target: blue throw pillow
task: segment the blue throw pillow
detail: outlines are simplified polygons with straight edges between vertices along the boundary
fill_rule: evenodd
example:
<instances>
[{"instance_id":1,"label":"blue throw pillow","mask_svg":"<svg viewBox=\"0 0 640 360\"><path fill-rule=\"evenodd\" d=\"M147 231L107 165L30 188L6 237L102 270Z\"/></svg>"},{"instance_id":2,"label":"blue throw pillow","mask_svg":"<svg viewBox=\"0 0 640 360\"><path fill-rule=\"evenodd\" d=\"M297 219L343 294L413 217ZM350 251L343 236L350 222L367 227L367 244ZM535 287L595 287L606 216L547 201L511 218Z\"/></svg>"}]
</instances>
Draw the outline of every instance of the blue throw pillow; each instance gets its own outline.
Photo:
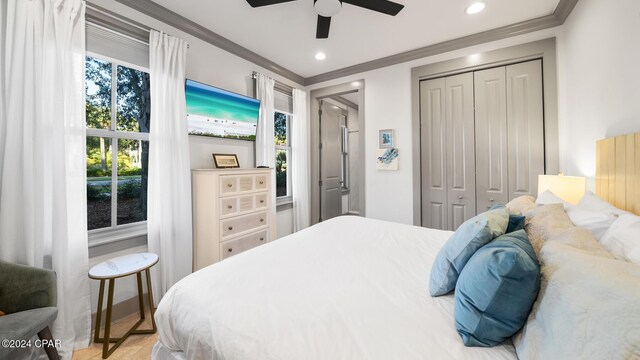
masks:
<instances>
[{"instance_id":1,"label":"blue throw pillow","mask_svg":"<svg viewBox=\"0 0 640 360\"><path fill-rule=\"evenodd\" d=\"M540 268L532 247L524 230L519 230L499 237L478 250L469 261L460 275L455 292L454 318L457 330L466 346L475 346L488 347L497 345L515 334L524 324L538 293L540 285Z\"/></svg>"},{"instance_id":2,"label":"blue throw pillow","mask_svg":"<svg viewBox=\"0 0 640 360\"><path fill-rule=\"evenodd\" d=\"M519 215L515 215L511 214L509 217L509 221L506 232L507 234L518 230L524 229L525 225L525 216Z\"/></svg>"},{"instance_id":3,"label":"blue throw pillow","mask_svg":"<svg viewBox=\"0 0 640 360\"><path fill-rule=\"evenodd\" d=\"M503 205L469 219L460 226L438 253L437 257L432 266L430 277L429 291L432 296L438 296L446 294L454 289L460 273L471 256L480 248L495 238L505 233L507 227L509 216L509 210Z\"/></svg>"}]
</instances>

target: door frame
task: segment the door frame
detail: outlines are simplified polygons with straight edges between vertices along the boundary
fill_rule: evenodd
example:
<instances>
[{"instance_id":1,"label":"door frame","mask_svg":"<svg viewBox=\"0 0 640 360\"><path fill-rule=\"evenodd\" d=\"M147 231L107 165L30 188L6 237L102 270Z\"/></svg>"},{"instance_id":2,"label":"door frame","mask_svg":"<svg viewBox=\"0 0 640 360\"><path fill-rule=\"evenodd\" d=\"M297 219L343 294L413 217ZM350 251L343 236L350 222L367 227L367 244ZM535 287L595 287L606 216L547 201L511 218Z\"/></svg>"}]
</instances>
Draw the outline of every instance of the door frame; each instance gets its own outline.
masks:
<instances>
[{"instance_id":1,"label":"door frame","mask_svg":"<svg viewBox=\"0 0 640 360\"><path fill-rule=\"evenodd\" d=\"M365 216L365 163L364 159L365 137L365 110L364 101L365 81L362 79L356 81L315 89L310 92L310 145L311 197L310 225L318 223L320 219L320 193L319 180L320 162L319 139L320 132L319 121L319 101L324 99L333 97L348 93L358 92L358 109L359 139L359 154L360 166L358 171L359 183L359 216Z\"/></svg>"},{"instance_id":2,"label":"door frame","mask_svg":"<svg viewBox=\"0 0 640 360\"><path fill-rule=\"evenodd\" d=\"M529 60L541 59L543 70L544 132L545 154L545 173L552 174L559 172L558 104L556 48L556 37L546 39L449 60L417 67L411 69L412 135L412 141L414 145L413 162L413 223L418 226L422 226L422 196L421 185L422 181L420 123L420 81L501 66Z\"/></svg>"}]
</instances>

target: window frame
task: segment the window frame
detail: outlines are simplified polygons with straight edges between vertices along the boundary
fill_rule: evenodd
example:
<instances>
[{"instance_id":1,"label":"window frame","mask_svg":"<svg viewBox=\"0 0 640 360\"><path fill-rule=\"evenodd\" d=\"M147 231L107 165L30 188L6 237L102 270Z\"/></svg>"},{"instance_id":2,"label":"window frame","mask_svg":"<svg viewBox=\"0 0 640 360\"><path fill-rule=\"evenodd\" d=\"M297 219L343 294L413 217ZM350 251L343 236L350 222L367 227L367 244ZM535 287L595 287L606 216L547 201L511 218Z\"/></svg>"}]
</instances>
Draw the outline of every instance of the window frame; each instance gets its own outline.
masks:
<instances>
[{"instance_id":1,"label":"window frame","mask_svg":"<svg viewBox=\"0 0 640 360\"><path fill-rule=\"evenodd\" d=\"M89 247L97 246L117 241L129 239L142 236L146 236L148 232L146 220L132 223L117 225L117 204L118 196L117 192L118 170L118 139L145 141L149 142L150 133L132 132L117 130L117 67L121 66L151 74L149 69L107 56L86 51L85 58L90 57L111 63L111 116L110 129L96 129L85 126L85 137L100 137L109 139L112 147L111 154L111 226L97 229L87 230ZM82 81L86 81L86 76ZM115 193L112 189L116 189Z\"/></svg>"},{"instance_id":2,"label":"window frame","mask_svg":"<svg viewBox=\"0 0 640 360\"><path fill-rule=\"evenodd\" d=\"M282 110L274 109L274 118L273 120L275 125L275 117L276 113L280 113L286 115L286 145L281 145L275 144L275 131L274 134L274 142L275 154L280 150L285 151L286 155L287 163L286 180L286 184L287 194L283 196L276 196L276 206L293 203L292 178L290 169L292 149L291 144L291 119L293 118L293 114Z\"/></svg>"}]
</instances>

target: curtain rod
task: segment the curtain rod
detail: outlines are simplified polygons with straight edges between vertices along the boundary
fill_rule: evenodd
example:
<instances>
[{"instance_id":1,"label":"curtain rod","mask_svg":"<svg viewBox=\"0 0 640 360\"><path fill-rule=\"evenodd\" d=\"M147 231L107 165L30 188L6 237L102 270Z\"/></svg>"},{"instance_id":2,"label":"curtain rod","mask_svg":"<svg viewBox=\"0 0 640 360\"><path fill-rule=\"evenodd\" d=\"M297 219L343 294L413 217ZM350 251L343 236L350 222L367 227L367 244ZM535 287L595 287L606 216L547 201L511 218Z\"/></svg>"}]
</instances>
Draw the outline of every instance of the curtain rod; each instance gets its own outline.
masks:
<instances>
[{"instance_id":1,"label":"curtain rod","mask_svg":"<svg viewBox=\"0 0 640 360\"><path fill-rule=\"evenodd\" d=\"M112 31L113 31L137 41L141 41L148 45L149 36L148 35L151 30L155 30L145 25L132 20L121 15L88 2L86 4L86 20L91 23ZM189 43L186 48L190 48Z\"/></svg>"},{"instance_id":2,"label":"curtain rod","mask_svg":"<svg viewBox=\"0 0 640 360\"><path fill-rule=\"evenodd\" d=\"M287 94L291 94L292 96L293 91L293 87L274 79L275 84L274 85L274 89ZM255 71L253 71L251 76L254 81L259 73Z\"/></svg>"}]
</instances>

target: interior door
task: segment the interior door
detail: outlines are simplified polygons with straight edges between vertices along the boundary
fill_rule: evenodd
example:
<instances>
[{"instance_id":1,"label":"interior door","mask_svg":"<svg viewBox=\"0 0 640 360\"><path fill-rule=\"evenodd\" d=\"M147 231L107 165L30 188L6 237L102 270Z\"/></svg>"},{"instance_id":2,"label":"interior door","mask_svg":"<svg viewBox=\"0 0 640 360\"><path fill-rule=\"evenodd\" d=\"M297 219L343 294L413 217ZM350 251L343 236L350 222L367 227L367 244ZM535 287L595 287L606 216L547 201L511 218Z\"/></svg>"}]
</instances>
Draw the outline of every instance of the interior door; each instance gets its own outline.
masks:
<instances>
[{"instance_id":1,"label":"interior door","mask_svg":"<svg viewBox=\"0 0 640 360\"><path fill-rule=\"evenodd\" d=\"M480 213L485 211L495 203L499 202L508 203L509 197L507 163L507 124L505 67L499 67L480 71L474 72L475 102L475 122L476 160L477 212Z\"/></svg>"},{"instance_id":2,"label":"interior door","mask_svg":"<svg viewBox=\"0 0 640 360\"><path fill-rule=\"evenodd\" d=\"M511 65L506 67L507 91L508 158L509 186L509 198L513 199L522 195L528 195L537 196L538 174L544 174L544 147L542 70L541 59L517 64Z\"/></svg>"},{"instance_id":3,"label":"interior door","mask_svg":"<svg viewBox=\"0 0 640 360\"><path fill-rule=\"evenodd\" d=\"M320 212L322 221L338 216L342 214L342 186L341 177L342 173L341 130L341 110L335 106L324 101L320 101L320 179Z\"/></svg>"},{"instance_id":4,"label":"interior door","mask_svg":"<svg viewBox=\"0 0 640 360\"><path fill-rule=\"evenodd\" d=\"M447 176L447 189L448 229L453 230L457 229L462 223L476 214L476 192L474 118L474 81L472 72L448 77L445 82L446 90L445 105L446 124L447 132L446 142L447 154L446 158Z\"/></svg>"},{"instance_id":5,"label":"interior door","mask_svg":"<svg viewBox=\"0 0 640 360\"><path fill-rule=\"evenodd\" d=\"M422 226L438 229L449 229L447 204L446 153L446 139L445 78L420 81L421 160L422 176L422 205Z\"/></svg>"}]
</instances>

